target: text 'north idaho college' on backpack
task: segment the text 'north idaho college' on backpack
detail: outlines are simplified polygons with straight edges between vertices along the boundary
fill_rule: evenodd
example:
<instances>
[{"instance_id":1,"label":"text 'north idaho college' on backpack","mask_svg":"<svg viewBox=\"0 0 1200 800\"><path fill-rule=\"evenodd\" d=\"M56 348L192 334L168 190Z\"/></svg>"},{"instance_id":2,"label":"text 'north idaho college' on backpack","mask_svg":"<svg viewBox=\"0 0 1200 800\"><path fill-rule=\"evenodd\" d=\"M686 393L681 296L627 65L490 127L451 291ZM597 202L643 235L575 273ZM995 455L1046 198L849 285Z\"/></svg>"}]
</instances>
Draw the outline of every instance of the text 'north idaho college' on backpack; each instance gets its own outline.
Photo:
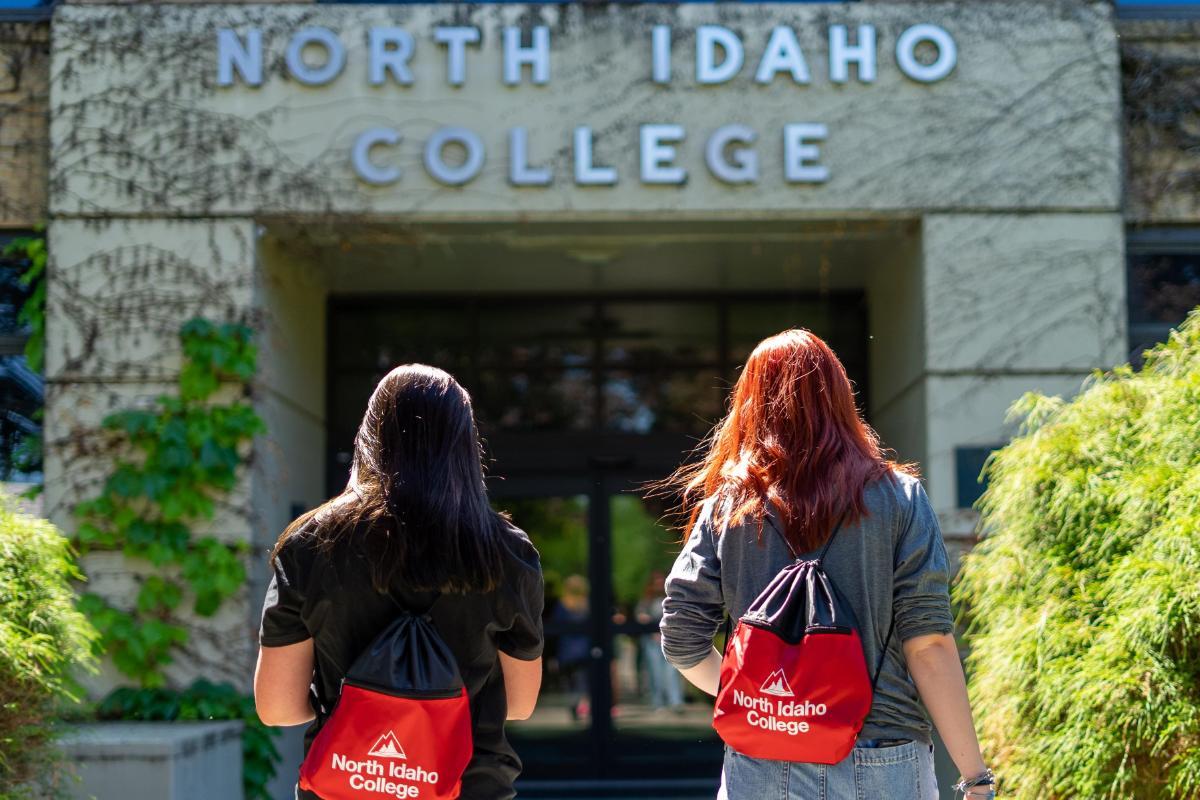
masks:
<instances>
[{"instance_id":1,"label":"text 'north idaho college' on backpack","mask_svg":"<svg viewBox=\"0 0 1200 800\"><path fill-rule=\"evenodd\" d=\"M467 690L452 652L435 628L429 615L404 612L384 629L358 657L347 672L334 707L312 744L300 768L300 788L315 793L324 800L452 800L460 795L461 777L473 754L473 739Z\"/></svg>"},{"instance_id":2,"label":"text 'north idaho college' on backpack","mask_svg":"<svg viewBox=\"0 0 1200 800\"><path fill-rule=\"evenodd\" d=\"M894 614L873 679L869 677L857 621L852 610L823 569L824 558L840 527L839 522L816 560L802 561L769 516L766 520L779 534L796 560L781 569L749 607L726 642L714 712L714 727L726 744L739 753L755 758L834 765L850 754L872 705L873 695L894 627Z\"/></svg>"}]
</instances>

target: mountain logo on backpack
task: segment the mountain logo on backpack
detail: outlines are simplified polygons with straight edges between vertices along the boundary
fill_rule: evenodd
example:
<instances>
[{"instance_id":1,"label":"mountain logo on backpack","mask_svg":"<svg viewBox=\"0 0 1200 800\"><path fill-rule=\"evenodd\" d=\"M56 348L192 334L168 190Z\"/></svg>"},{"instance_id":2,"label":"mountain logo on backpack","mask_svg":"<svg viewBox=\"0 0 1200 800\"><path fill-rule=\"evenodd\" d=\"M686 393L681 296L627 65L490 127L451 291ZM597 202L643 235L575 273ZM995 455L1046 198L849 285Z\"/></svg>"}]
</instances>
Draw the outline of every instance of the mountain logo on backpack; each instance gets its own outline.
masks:
<instances>
[{"instance_id":1,"label":"mountain logo on backpack","mask_svg":"<svg viewBox=\"0 0 1200 800\"><path fill-rule=\"evenodd\" d=\"M406 759L407 757L403 749L400 745L394 732L390 731L380 737L369 752L367 756L386 758L393 758Z\"/></svg>"},{"instance_id":2,"label":"mountain logo on backpack","mask_svg":"<svg viewBox=\"0 0 1200 800\"><path fill-rule=\"evenodd\" d=\"M794 697L795 695L788 683L782 668L778 668L768 676L766 680L760 688L760 692L780 697Z\"/></svg>"},{"instance_id":3,"label":"mountain logo on backpack","mask_svg":"<svg viewBox=\"0 0 1200 800\"><path fill-rule=\"evenodd\" d=\"M380 632L347 670L338 697L308 749L300 770L299 788L327 800L455 800L461 796L462 777L474 751L470 699L453 653L426 613L419 615L405 611Z\"/></svg>"}]
</instances>

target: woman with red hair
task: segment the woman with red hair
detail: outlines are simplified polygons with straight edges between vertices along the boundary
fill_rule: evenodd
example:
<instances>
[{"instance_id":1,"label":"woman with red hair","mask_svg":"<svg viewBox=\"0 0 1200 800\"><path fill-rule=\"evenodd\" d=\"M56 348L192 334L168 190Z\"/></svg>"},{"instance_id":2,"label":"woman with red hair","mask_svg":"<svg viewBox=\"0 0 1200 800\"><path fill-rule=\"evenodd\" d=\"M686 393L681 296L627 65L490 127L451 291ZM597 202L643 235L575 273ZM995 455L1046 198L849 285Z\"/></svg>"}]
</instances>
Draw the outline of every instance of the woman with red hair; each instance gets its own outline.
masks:
<instances>
[{"instance_id":1,"label":"woman with red hair","mask_svg":"<svg viewBox=\"0 0 1200 800\"><path fill-rule=\"evenodd\" d=\"M666 596L660 628L664 655L691 682L707 693L717 695L722 656L711 643L726 613L736 621L780 570L796 560L813 560L828 545L822 564L854 612L865 658L876 681L873 700L851 755L832 765L751 758L726 746L719 799L729 800L937 800L930 717L963 777L960 785L971 800L994 797L994 783L980 753L955 640L948 591L949 566L938 523L913 466L887 459L874 432L859 416L851 384L840 361L824 341L806 330L792 329L765 340L752 352L736 385L727 416L713 429L700 460L679 470L666 484L680 495L689 526L686 541L665 584Z\"/></svg>"}]
</instances>

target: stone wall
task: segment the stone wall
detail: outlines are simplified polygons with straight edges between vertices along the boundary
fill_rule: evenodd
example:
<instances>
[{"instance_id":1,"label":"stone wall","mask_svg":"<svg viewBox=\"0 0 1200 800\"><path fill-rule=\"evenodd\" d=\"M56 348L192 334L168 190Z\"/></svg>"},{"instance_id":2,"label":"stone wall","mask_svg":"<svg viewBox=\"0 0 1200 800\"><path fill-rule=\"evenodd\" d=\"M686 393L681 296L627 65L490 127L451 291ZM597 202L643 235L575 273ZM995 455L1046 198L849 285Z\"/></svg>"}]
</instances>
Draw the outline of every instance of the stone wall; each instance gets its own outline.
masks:
<instances>
[{"instance_id":1,"label":"stone wall","mask_svg":"<svg viewBox=\"0 0 1200 800\"><path fill-rule=\"evenodd\" d=\"M0 23L0 228L26 229L45 221L47 201L48 117L50 49L48 23L22 23Z\"/></svg>"},{"instance_id":2,"label":"stone wall","mask_svg":"<svg viewBox=\"0 0 1200 800\"><path fill-rule=\"evenodd\" d=\"M174 393L181 357L178 333L183 322L198 314L220 321L262 325L255 298L258 276L253 225L247 221L209 220L53 220L49 227L50 277L47 291L45 454L45 513L64 530L74 531L73 504L96 496L112 467L113 453L99 424L106 414L122 409L150 408L159 394ZM188 615L188 598L181 606L192 637L166 672L173 683L182 686L201 676L248 686L248 665L253 657L254 627L248 615L249 591L244 589L210 619ZM94 552L84 558L90 589L118 608L131 608L148 565L127 560L118 553ZM214 520L193 530L195 536L211 535L228 544L249 543L258 526L248 475L218 506ZM107 671L94 685L101 690L112 684L116 674ZM262 569L261 559L253 557L254 568Z\"/></svg>"},{"instance_id":3,"label":"stone wall","mask_svg":"<svg viewBox=\"0 0 1200 800\"><path fill-rule=\"evenodd\" d=\"M558 218L630 213L723 218L932 209L1112 209L1119 199L1119 86L1110 9L1100 2L986 4L649 5L135 6L117 15L101 7L65 6L56 15L53 206L58 215L105 213L155 215L357 213L453 218L551 214ZM895 53L900 33L923 22L940 25L956 39L958 58L953 73L927 84L902 75ZM448 186L427 175L422 152L435 129L465 127L478 135L486 153L479 175L464 186ZM753 185L728 185L705 169L706 140L718 127L743 123L755 129L761 176ZM284 55L295 33L313 25L333 31L346 48L345 68L321 86L304 85L291 74ZM505 84L501 78L503 28L540 26L553 32L547 83ZM739 32L746 64L728 83L699 85L694 76L695 29L712 22ZM646 185L638 180L640 125L678 124L686 130L675 160L688 171L681 185ZM829 26L873 24L877 35L876 78L834 82L829 67ZM412 85L368 83L367 29L400 26L413 37ZM828 128L817 148L831 176L820 183L787 183L784 178L784 126L815 122ZM218 85L217 30L223 27L247 43L253 30L262 35L263 83L250 86L235 72L231 85ZM765 86L755 82L756 67L776 24L796 29L811 78L798 85L786 71ZM375 127L400 131L400 142L378 148L373 158L403 171L399 181L380 187L357 179L350 155L361 134ZM467 50L465 82L459 87L447 82L447 49L433 40L436 27L476 26L483 41ZM529 163L553 172L546 186L509 185L509 130L522 125L528 130ZM575 127L591 126L596 164L617 169L615 186L576 185ZM652 26L670 25L673 39L670 83L650 81Z\"/></svg>"}]
</instances>

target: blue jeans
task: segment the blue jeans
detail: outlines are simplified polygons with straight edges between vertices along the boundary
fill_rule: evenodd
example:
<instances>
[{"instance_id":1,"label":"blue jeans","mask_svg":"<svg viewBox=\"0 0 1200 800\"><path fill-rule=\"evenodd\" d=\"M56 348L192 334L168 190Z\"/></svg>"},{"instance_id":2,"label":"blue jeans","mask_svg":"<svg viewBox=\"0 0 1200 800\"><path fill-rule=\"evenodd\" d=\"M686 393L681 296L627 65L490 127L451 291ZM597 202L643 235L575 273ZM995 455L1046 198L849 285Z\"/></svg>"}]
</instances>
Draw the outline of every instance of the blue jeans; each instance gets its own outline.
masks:
<instances>
[{"instance_id":1,"label":"blue jeans","mask_svg":"<svg viewBox=\"0 0 1200 800\"><path fill-rule=\"evenodd\" d=\"M909 742L901 745L875 748L856 746L850 755L835 765L808 764L756 759L737 753L726 746L718 800L938 800L932 745Z\"/></svg>"}]
</instances>

